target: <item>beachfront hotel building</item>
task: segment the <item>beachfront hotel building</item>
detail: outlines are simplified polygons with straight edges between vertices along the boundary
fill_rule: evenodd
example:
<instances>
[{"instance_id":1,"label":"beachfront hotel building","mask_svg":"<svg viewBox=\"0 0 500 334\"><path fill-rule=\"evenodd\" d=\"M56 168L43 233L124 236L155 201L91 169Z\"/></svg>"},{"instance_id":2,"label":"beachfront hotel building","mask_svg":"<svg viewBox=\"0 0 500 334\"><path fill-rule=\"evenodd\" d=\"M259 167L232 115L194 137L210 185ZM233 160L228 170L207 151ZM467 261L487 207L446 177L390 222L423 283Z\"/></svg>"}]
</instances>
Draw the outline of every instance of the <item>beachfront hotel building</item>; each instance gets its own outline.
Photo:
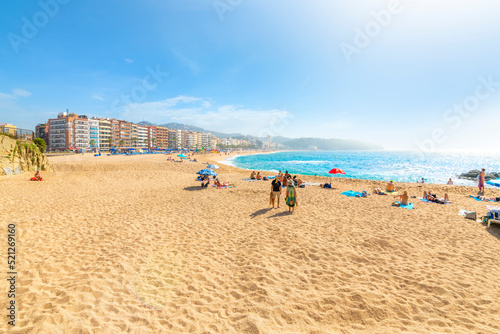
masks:
<instances>
[{"instance_id":1,"label":"beachfront hotel building","mask_svg":"<svg viewBox=\"0 0 500 334\"><path fill-rule=\"evenodd\" d=\"M78 115L73 113L63 112L58 115L58 118L54 119L49 119L47 123L48 127L49 150L85 149L89 147L89 135L88 118L84 115Z\"/></svg>"},{"instance_id":2,"label":"beachfront hotel building","mask_svg":"<svg viewBox=\"0 0 500 334\"><path fill-rule=\"evenodd\" d=\"M94 151L98 150L100 146L99 125L99 120L95 119L89 119L88 121L89 135L89 148Z\"/></svg>"},{"instance_id":3,"label":"beachfront hotel building","mask_svg":"<svg viewBox=\"0 0 500 334\"><path fill-rule=\"evenodd\" d=\"M139 125L137 127L137 147L143 149L147 148L149 147L148 132L148 127Z\"/></svg>"},{"instance_id":4,"label":"beachfront hotel building","mask_svg":"<svg viewBox=\"0 0 500 334\"><path fill-rule=\"evenodd\" d=\"M94 117L89 119L86 115L78 115L74 113L63 112L59 114L57 118L48 120L46 124L39 124L36 129L38 138L44 133L49 151L79 150L108 151L112 149L126 150L137 149L214 149L217 143L217 138L209 133L205 133L178 129L170 129L159 126L147 126L110 118L102 118ZM4 131L8 131L13 126L3 124Z\"/></svg>"},{"instance_id":5,"label":"beachfront hotel building","mask_svg":"<svg viewBox=\"0 0 500 334\"><path fill-rule=\"evenodd\" d=\"M98 120L99 124L99 149L103 151L109 151L110 147L111 133L111 121L108 119L93 118Z\"/></svg>"},{"instance_id":6,"label":"beachfront hotel building","mask_svg":"<svg viewBox=\"0 0 500 334\"><path fill-rule=\"evenodd\" d=\"M164 127L157 126L156 129L156 140L155 145L156 143L156 148L164 149L165 148L169 148L169 129Z\"/></svg>"}]
</instances>

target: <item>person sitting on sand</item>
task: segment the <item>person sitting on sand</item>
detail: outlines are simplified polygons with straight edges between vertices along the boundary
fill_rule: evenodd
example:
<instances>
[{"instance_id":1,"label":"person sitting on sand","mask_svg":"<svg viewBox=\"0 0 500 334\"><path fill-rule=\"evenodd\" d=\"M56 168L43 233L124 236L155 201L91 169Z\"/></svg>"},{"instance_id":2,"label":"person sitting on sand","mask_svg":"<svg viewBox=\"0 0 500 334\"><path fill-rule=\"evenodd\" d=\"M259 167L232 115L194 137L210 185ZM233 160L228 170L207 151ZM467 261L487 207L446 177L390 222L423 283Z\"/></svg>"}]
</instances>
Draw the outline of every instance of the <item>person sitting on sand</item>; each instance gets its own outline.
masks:
<instances>
[{"instance_id":1,"label":"person sitting on sand","mask_svg":"<svg viewBox=\"0 0 500 334\"><path fill-rule=\"evenodd\" d=\"M207 188L208 187L210 183L210 179L207 179L207 182L205 183L202 182L201 187L204 188L202 187Z\"/></svg>"},{"instance_id":2,"label":"person sitting on sand","mask_svg":"<svg viewBox=\"0 0 500 334\"><path fill-rule=\"evenodd\" d=\"M331 189L332 188L331 183L323 183L325 184L320 184L320 187L323 188Z\"/></svg>"},{"instance_id":3,"label":"person sitting on sand","mask_svg":"<svg viewBox=\"0 0 500 334\"><path fill-rule=\"evenodd\" d=\"M261 177L260 172L258 172L256 176L257 181L258 180L262 180L262 175Z\"/></svg>"},{"instance_id":4,"label":"person sitting on sand","mask_svg":"<svg viewBox=\"0 0 500 334\"><path fill-rule=\"evenodd\" d=\"M256 178L256 174L255 171L253 171L250 176L250 179L255 179Z\"/></svg>"},{"instance_id":5,"label":"person sitting on sand","mask_svg":"<svg viewBox=\"0 0 500 334\"><path fill-rule=\"evenodd\" d=\"M408 205L409 195L408 197L408 192L405 190L403 194L404 195L400 195L394 196L394 198L398 197L400 200L399 202L395 202L391 205L395 206Z\"/></svg>"},{"instance_id":6,"label":"person sitting on sand","mask_svg":"<svg viewBox=\"0 0 500 334\"><path fill-rule=\"evenodd\" d=\"M43 181L43 178L42 178L39 170L37 170L34 177L36 181Z\"/></svg>"},{"instance_id":7,"label":"person sitting on sand","mask_svg":"<svg viewBox=\"0 0 500 334\"><path fill-rule=\"evenodd\" d=\"M453 182L451 178L448 179L450 180L446 183L449 185L453 185Z\"/></svg>"},{"instance_id":8,"label":"person sitting on sand","mask_svg":"<svg viewBox=\"0 0 500 334\"><path fill-rule=\"evenodd\" d=\"M394 192L395 188L395 184L394 184L393 180L389 180L391 181L388 183L386 188L387 192Z\"/></svg>"}]
</instances>

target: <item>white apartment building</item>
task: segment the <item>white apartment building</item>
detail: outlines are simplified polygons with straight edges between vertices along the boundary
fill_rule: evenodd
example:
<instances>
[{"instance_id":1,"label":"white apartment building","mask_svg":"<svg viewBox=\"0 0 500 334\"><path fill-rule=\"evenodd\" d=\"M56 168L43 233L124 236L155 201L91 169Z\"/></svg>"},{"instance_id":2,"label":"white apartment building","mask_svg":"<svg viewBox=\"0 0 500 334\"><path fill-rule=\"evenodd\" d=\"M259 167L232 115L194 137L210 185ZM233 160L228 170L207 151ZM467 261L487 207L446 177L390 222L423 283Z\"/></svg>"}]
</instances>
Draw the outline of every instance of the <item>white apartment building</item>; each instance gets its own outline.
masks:
<instances>
[{"instance_id":1,"label":"white apartment building","mask_svg":"<svg viewBox=\"0 0 500 334\"><path fill-rule=\"evenodd\" d=\"M100 139L99 132L99 120L94 118L88 120L89 136L89 148L92 150L97 150L100 146L100 142L99 137Z\"/></svg>"},{"instance_id":2,"label":"white apartment building","mask_svg":"<svg viewBox=\"0 0 500 334\"><path fill-rule=\"evenodd\" d=\"M148 134L148 127L138 125L137 128L137 147L141 148L145 148L149 147Z\"/></svg>"}]
</instances>

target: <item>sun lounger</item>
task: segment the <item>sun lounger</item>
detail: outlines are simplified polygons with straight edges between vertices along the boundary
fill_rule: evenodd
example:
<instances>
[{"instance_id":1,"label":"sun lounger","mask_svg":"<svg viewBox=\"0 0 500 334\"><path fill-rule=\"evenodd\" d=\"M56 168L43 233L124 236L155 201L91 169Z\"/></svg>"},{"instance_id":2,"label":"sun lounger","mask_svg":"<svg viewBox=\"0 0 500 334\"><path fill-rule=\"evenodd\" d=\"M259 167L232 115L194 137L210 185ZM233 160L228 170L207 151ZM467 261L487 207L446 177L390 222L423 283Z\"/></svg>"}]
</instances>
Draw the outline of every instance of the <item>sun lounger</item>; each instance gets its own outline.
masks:
<instances>
[{"instance_id":1,"label":"sun lounger","mask_svg":"<svg viewBox=\"0 0 500 334\"><path fill-rule=\"evenodd\" d=\"M492 210L490 211L489 211L486 217L488 222L487 224L487 228L489 228L491 224L491 223L500 224L500 210Z\"/></svg>"}]
</instances>

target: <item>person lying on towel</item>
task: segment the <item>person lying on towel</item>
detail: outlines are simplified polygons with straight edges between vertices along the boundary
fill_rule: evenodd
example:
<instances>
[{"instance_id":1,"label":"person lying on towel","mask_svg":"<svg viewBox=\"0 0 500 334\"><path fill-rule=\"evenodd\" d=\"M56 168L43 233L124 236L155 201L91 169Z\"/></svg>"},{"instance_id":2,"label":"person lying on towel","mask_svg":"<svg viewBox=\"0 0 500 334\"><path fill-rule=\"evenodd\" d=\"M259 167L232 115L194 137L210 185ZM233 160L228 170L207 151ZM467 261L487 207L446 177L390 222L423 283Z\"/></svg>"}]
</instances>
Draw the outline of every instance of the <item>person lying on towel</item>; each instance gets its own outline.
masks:
<instances>
[{"instance_id":1,"label":"person lying on towel","mask_svg":"<svg viewBox=\"0 0 500 334\"><path fill-rule=\"evenodd\" d=\"M442 199L438 199L436 195L426 191L424 191L424 193L423 198L428 200L428 201L440 204L445 204L451 202L447 193L445 193L443 198Z\"/></svg>"}]
</instances>

